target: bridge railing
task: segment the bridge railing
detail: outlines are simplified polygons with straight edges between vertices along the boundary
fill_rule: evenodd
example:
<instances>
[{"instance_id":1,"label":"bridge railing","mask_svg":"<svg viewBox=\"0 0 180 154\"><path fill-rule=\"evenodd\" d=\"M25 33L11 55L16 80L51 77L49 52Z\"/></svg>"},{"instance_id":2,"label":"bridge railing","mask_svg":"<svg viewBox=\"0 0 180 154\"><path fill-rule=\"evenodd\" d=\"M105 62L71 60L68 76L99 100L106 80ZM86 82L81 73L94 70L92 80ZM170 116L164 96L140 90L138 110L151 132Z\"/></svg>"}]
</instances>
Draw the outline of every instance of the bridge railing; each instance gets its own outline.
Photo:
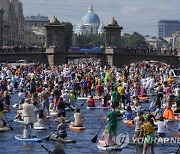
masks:
<instances>
[{"instance_id":1,"label":"bridge railing","mask_svg":"<svg viewBox=\"0 0 180 154\"><path fill-rule=\"evenodd\" d=\"M130 54L140 54L155 55L172 55L173 56L178 55L178 51L176 50L155 50L149 49L147 50L143 49L145 50L141 49L142 50L136 49L132 49L124 48L122 49L123 53Z\"/></svg>"},{"instance_id":2,"label":"bridge railing","mask_svg":"<svg viewBox=\"0 0 180 154\"><path fill-rule=\"evenodd\" d=\"M46 50L46 48L32 47L12 47L6 46L2 48L0 48L0 53L18 53L33 52L45 52Z\"/></svg>"}]
</instances>

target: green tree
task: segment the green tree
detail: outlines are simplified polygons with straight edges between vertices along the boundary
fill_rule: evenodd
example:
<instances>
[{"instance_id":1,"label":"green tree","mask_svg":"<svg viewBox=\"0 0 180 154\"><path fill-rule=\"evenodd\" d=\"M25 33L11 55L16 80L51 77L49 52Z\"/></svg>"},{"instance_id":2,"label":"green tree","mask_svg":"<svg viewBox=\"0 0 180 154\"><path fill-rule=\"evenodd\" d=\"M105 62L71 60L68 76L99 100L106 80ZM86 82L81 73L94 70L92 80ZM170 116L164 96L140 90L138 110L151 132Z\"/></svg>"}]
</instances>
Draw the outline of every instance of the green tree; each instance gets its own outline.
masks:
<instances>
[{"instance_id":1,"label":"green tree","mask_svg":"<svg viewBox=\"0 0 180 154\"><path fill-rule=\"evenodd\" d=\"M63 26L64 24L65 32L65 38L66 44L67 46L71 46L72 41L73 27L72 23L68 22L62 22Z\"/></svg>"},{"instance_id":2,"label":"green tree","mask_svg":"<svg viewBox=\"0 0 180 154\"><path fill-rule=\"evenodd\" d=\"M81 35L77 36L76 41L78 46L79 45L91 45L100 46L104 46L104 41L105 43L104 39L104 35L100 35L93 34L86 36L85 35Z\"/></svg>"},{"instance_id":3,"label":"green tree","mask_svg":"<svg viewBox=\"0 0 180 154\"><path fill-rule=\"evenodd\" d=\"M144 36L143 36L140 34L136 32L132 33L134 34L128 34L126 33L122 36L121 41L122 46L125 47L137 48L146 49L148 48L148 45L146 41L145 40Z\"/></svg>"}]
</instances>

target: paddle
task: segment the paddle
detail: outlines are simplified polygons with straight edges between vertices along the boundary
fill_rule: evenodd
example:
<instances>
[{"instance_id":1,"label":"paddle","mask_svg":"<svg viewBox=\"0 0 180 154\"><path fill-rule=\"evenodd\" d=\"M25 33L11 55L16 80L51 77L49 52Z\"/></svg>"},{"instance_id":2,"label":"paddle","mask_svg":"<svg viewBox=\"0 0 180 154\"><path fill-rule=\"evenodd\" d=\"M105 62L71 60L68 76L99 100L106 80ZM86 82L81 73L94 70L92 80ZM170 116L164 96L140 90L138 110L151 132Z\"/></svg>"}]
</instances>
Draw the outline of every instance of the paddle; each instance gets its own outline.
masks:
<instances>
[{"instance_id":1,"label":"paddle","mask_svg":"<svg viewBox=\"0 0 180 154\"><path fill-rule=\"evenodd\" d=\"M179 147L177 151L176 150L176 154L178 154L180 149L180 145L178 145Z\"/></svg>"},{"instance_id":2,"label":"paddle","mask_svg":"<svg viewBox=\"0 0 180 154\"><path fill-rule=\"evenodd\" d=\"M45 147L44 146L42 143L41 147L45 149L45 150L50 154L54 153Z\"/></svg>"},{"instance_id":3,"label":"paddle","mask_svg":"<svg viewBox=\"0 0 180 154\"><path fill-rule=\"evenodd\" d=\"M97 141L97 139L98 135L105 123L107 118L106 118L103 123L97 134L91 141L92 143L96 143Z\"/></svg>"},{"instance_id":4,"label":"paddle","mask_svg":"<svg viewBox=\"0 0 180 154\"><path fill-rule=\"evenodd\" d=\"M49 128L51 129L51 127L49 123L50 122L47 122L46 118L45 121Z\"/></svg>"},{"instance_id":5,"label":"paddle","mask_svg":"<svg viewBox=\"0 0 180 154\"><path fill-rule=\"evenodd\" d=\"M44 138L45 140L49 140L50 138L57 130L54 130L50 135Z\"/></svg>"},{"instance_id":6,"label":"paddle","mask_svg":"<svg viewBox=\"0 0 180 154\"><path fill-rule=\"evenodd\" d=\"M177 137L176 138L180 137L180 134L171 130L172 129L167 128L168 130L172 132L173 136Z\"/></svg>"},{"instance_id":7,"label":"paddle","mask_svg":"<svg viewBox=\"0 0 180 154\"><path fill-rule=\"evenodd\" d=\"M15 130L14 129L10 124L5 114L4 115L5 117L7 122L9 125L11 130Z\"/></svg>"}]
</instances>

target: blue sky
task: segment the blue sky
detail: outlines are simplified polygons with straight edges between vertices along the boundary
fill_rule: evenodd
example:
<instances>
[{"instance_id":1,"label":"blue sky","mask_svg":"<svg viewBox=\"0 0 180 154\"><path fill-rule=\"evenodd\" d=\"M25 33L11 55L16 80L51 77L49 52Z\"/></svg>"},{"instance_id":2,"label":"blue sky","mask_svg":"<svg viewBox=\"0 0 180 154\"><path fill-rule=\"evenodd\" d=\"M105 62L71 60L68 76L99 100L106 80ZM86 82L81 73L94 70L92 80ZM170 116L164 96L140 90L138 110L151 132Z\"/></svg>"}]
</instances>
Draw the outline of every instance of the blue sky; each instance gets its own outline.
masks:
<instances>
[{"instance_id":1,"label":"blue sky","mask_svg":"<svg viewBox=\"0 0 180 154\"><path fill-rule=\"evenodd\" d=\"M28 16L40 14L46 16L50 18L55 15L61 21L68 21L75 25L81 20L83 16L87 11L89 5L92 5L94 9L94 12L98 15L106 26L111 20L113 15L119 24L119 25L123 27L123 33L132 33L135 31L140 33L144 35L157 36L158 34L158 27L157 27L159 19L176 20L180 20L180 0L19 0L23 3L24 11L24 16Z\"/></svg>"}]
</instances>

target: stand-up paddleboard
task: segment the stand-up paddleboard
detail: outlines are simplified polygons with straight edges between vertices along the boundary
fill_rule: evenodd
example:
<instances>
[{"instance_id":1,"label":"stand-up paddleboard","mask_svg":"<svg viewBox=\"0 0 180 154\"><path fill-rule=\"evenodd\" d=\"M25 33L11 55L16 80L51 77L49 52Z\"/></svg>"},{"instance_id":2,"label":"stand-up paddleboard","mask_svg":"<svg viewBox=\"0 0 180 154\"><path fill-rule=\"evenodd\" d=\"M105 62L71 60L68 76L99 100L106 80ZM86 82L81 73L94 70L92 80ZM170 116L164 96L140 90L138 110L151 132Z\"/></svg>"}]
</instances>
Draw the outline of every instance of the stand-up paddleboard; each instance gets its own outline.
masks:
<instances>
[{"instance_id":1,"label":"stand-up paddleboard","mask_svg":"<svg viewBox=\"0 0 180 154\"><path fill-rule=\"evenodd\" d=\"M75 127L70 125L69 128L73 130L78 130L76 131L81 130L85 130L85 127Z\"/></svg>"},{"instance_id":2,"label":"stand-up paddleboard","mask_svg":"<svg viewBox=\"0 0 180 154\"><path fill-rule=\"evenodd\" d=\"M37 142L41 143L42 141L42 139L36 138L27 138L25 139L21 136L23 135L15 135L15 139L16 139L23 142Z\"/></svg>"},{"instance_id":3,"label":"stand-up paddleboard","mask_svg":"<svg viewBox=\"0 0 180 154\"><path fill-rule=\"evenodd\" d=\"M146 101L150 98L147 96L143 96L145 97L139 96L139 100L142 101Z\"/></svg>"},{"instance_id":4,"label":"stand-up paddleboard","mask_svg":"<svg viewBox=\"0 0 180 154\"><path fill-rule=\"evenodd\" d=\"M10 128L6 127L1 127L0 130L0 132L5 132L10 130Z\"/></svg>"},{"instance_id":5,"label":"stand-up paddleboard","mask_svg":"<svg viewBox=\"0 0 180 154\"><path fill-rule=\"evenodd\" d=\"M34 126L34 129L37 130L47 130L48 128L48 126Z\"/></svg>"},{"instance_id":6,"label":"stand-up paddleboard","mask_svg":"<svg viewBox=\"0 0 180 154\"><path fill-rule=\"evenodd\" d=\"M90 98L88 97L77 97L77 100L88 100Z\"/></svg>"},{"instance_id":7,"label":"stand-up paddleboard","mask_svg":"<svg viewBox=\"0 0 180 154\"><path fill-rule=\"evenodd\" d=\"M77 100L87 100L91 97L77 97ZM94 101L95 100L101 99L98 97L93 97Z\"/></svg>"},{"instance_id":8,"label":"stand-up paddleboard","mask_svg":"<svg viewBox=\"0 0 180 154\"><path fill-rule=\"evenodd\" d=\"M71 106L70 107L66 107L65 110L68 111L73 111L77 108L75 108Z\"/></svg>"},{"instance_id":9,"label":"stand-up paddleboard","mask_svg":"<svg viewBox=\"0 0 180 154\"><path fill-rule=\"evenodd\" d=\"M67 138L62 138L58 137L58 138L51 137L50 140L58 142L67 143L76 143L76 140L72 140Z\"/></svg>"},{"instance_id":10,"label":"stand-up paddleboard","mask_svg":"<svg viewBox=\"0 0 180 154\"><path fill-rule=\"evenodd\" d=\"M88 107L87 105L86 109L97 109L97 107Z\"/></svg>"},{"instance_id":11,"label":"stand-up paddleboard","mask_svg":"<svg viewBox=\"0 0 180 154\"><path fill-rule=\"evenodd\" d=\"M13 122L24 124L24 121L22 120L14 119Z\"/></svg>"},{"instance_id":12,"label":"stand-up paddleboard","mask_svg":"<svg viewBox=\"0 0 180 154\"><path fill-rule=\"evenodd\" d=\"M98 106L99 109L109 109L110 107L111 106L102 107L104 106Z\"/></svg>"},{"instance_id":13,"label":"stand-up paddleboard","mask_svg":"<svg viewBox=\"0 0 180 154\"><path fill-rule=\"evenodd\" d=\"M126 124L132 126L134 126L133 121L134 120L130 120L124 119L122 121Z\"/></svg>"},{"instance_id":14,"label":"stand-up paddleboard","mask_svg":"<svg viewBox=\"0 0 180 154\"><path fill-rule=\"evenodd\" d=\"M59 115L58 114L58 113L54 111L50 111L50 115L53 116Z\"/></svg>"},{"instance_id":15,"label":"stand-up paddleboard","mask_svg":"<svg viewBox=\"0 0 180 154\"><path fill-rule=\"evenodd\" d=\"M98 149L106 151L121 151L122 149L120 147L116 146L101 146L97 144Z\"/></svg>"}]
</instances>

